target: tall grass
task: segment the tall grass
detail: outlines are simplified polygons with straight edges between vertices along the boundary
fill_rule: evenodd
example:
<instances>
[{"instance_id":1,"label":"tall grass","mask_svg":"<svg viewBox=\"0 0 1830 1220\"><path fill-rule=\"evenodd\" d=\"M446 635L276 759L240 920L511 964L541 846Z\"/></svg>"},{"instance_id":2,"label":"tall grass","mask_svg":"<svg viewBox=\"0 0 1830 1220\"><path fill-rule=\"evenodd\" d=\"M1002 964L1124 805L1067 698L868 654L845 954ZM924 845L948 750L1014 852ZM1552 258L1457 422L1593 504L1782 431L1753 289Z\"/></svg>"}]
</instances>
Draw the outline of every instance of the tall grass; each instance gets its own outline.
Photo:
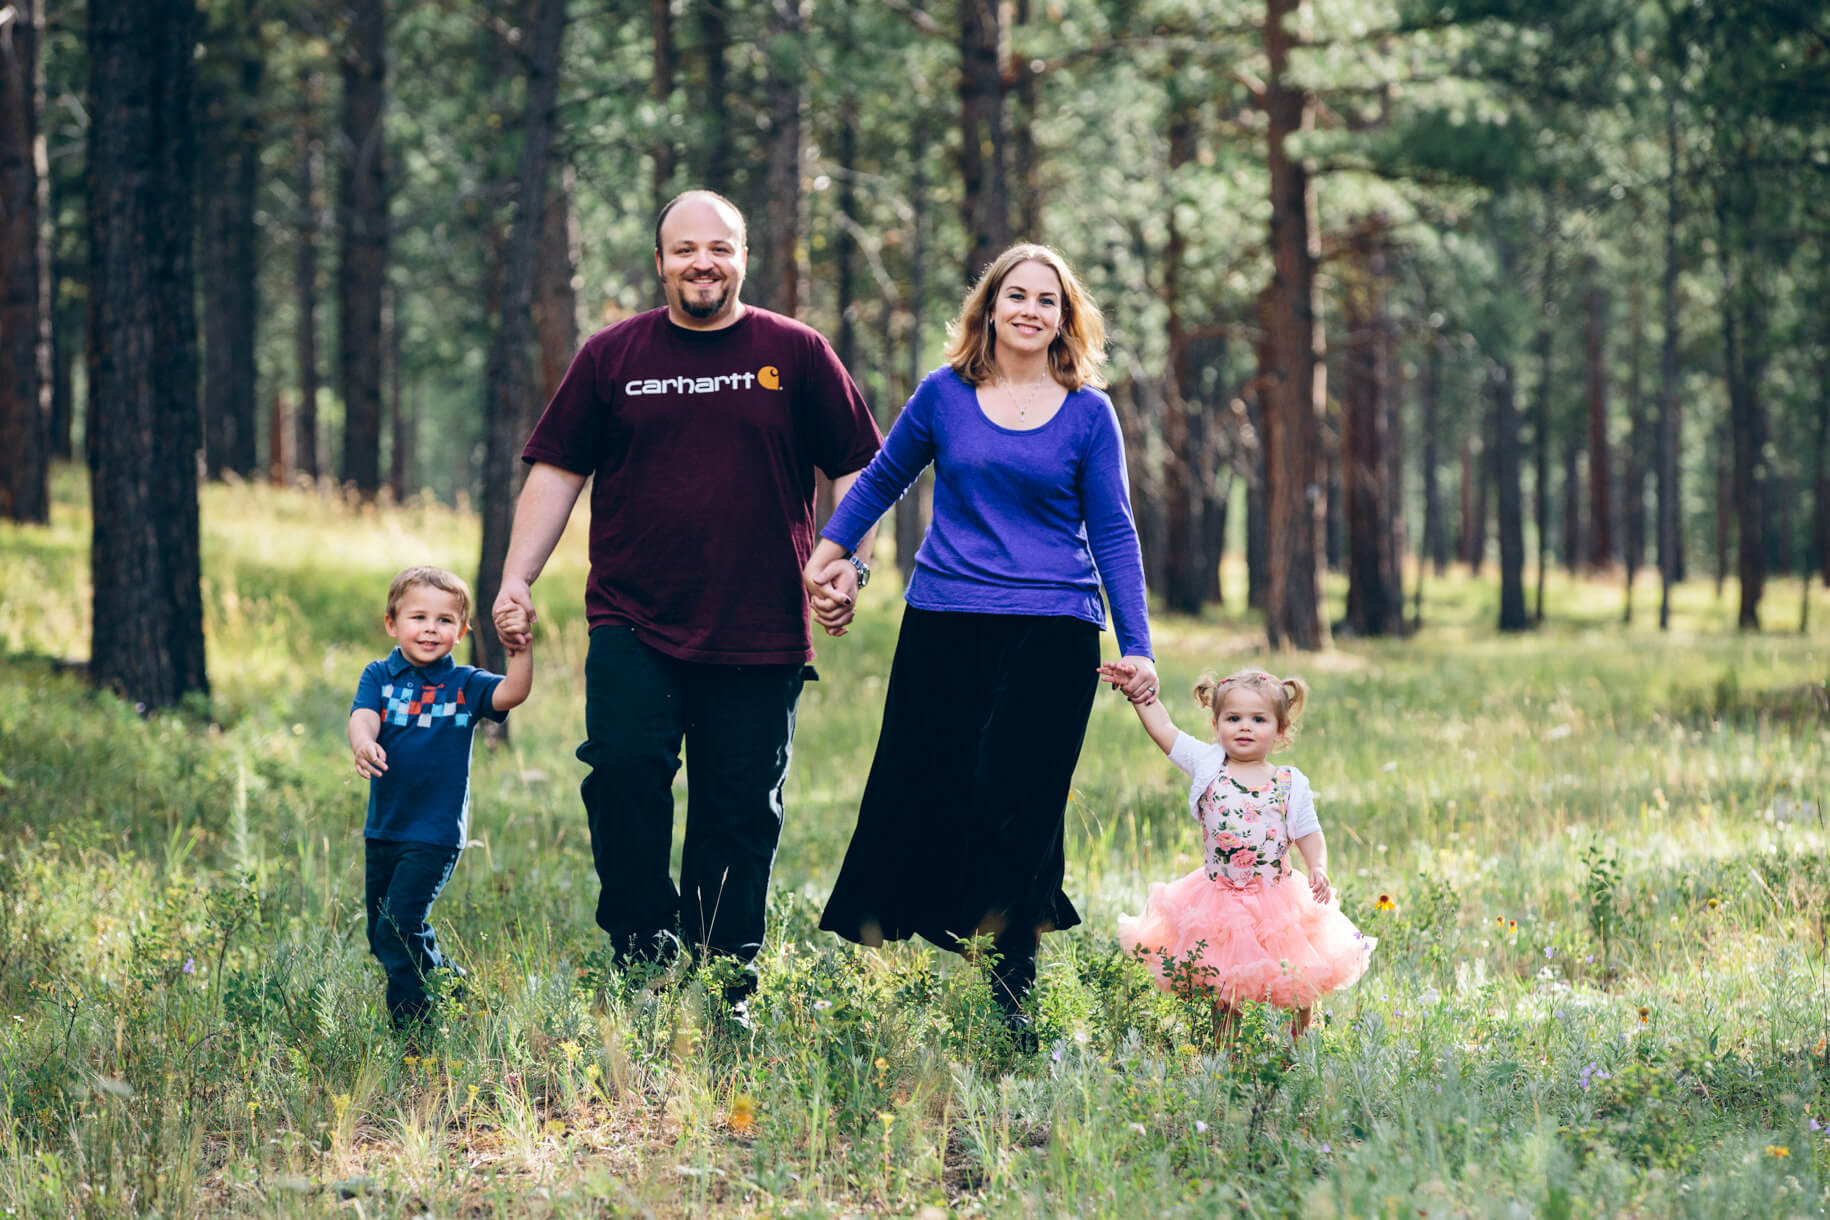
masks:
<instances>
[{"instance_id":1,"label":"tall grass","mask_svg":"<svg viewBox=\"0 0 1830 1220\"><path fill-rule=\"evenodd\" d=\"M1552 577L1544 629L1513 639L1491 633L1494 587L1463 575L1426 578L1422 635L1402 642L1344 642L1328 655L1266 657L1252 619L1229 611L1156 625L1165 692L1185 692L1199 672L1256 660L1311 681L1313 709L1289 758L1313 777L1346 910L1380 942L1367 978L1322 1004L1317 1034L1291 1047L1273 1013L1251 1012L1235 1042L1215 1045L1204 1013L1160 993L1115 948L1113 919L1198 859L1179 783L1116 695L1098 701L1070 803L1069 889L1087 922L1046 942L1036 1002L1042 1052L1020 1056L1004 1037L983 979L954 958L912 945L860 953L817 931L818 910L846 842L874 742L898 611L894 588L874 585L851 635L826 644L803 706L754 1029L735 1024L700 978L653 992L615 976L590 918L596 890L571 753L582 724L584 530L574 527L541 583L536 687L504 746L476 752L472 846L434 916L473 984L411 1042L389 1031L361 928L363 797L342 734L356 674L388 644L378 625L387 579L413 561L474 569L475 521L427 503L381 509L254 487L205 489L204 543L212 697L208 710L142 720L61 664L88 650L87 524L80 480L63 472L52 527L0 533L0 1202L16 1215L364 1214L1487 1215L1818 1215L1830 1208L1826 825L1830 638L1732 632L1733 587L1682 586L1674 631L1657 632L1649 583L1624 627L1617 586ZM1198 731L1197 708L1179 693L1170 705L1182 727ZM1777 581L1768 605L1788 614L1801 590Z\"/></svg>"}]
</instances>

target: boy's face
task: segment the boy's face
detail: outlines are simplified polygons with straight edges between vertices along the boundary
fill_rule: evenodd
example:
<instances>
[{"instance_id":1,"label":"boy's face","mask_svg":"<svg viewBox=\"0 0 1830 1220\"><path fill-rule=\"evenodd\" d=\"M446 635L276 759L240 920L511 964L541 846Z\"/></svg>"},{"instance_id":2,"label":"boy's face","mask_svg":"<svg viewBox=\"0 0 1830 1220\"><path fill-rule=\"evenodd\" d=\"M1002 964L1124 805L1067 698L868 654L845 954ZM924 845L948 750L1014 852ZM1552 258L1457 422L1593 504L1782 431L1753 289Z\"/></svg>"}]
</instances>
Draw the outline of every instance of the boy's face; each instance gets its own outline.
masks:
<instances>
[{"instance_id":1,"label":"boy's face","mask_svg":"<svg viewBox=\"0 0 1830 1220\"><path fill-rule=\"evenodd\" d=\"M395 614L385 619L387 634L397 640L403 654L410 663L422 668L442 660L467 633L468 624L460 618L460 602L456 595L430 586L416 585L407 589L402 595Z\"/></svg>"}]
</instances>

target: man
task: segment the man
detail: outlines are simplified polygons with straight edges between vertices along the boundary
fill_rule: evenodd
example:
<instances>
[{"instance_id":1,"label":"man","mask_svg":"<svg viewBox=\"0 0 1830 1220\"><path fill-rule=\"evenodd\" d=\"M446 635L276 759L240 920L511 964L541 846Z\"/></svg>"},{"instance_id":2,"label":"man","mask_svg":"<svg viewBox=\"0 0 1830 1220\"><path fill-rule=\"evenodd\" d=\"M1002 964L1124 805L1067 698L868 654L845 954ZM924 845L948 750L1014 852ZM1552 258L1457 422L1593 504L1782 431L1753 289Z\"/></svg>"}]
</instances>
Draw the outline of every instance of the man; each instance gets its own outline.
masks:
<instances>
[{"instance_id":1,"label":"man","mask_svg":"<svg viewBox=\"0 0 1830 1220\"><path fill-rule=\"evenodd\" d=\"M740 301L747 254L744 219L730 201L710 191L688 191L666 205L656 223L656 264L668 304L599 332L585 342L522 452L531 469L521 495L494 612L499 627L516 607L535 621L530 588L553 551L586 479L592 476L585 740L576 753L592 769L581 786L601 890L595 914L621 966L667 962L676 944L737 958L744 970L726 996L736 1003L753 991L770 872L780 832L797 702L813 654L800 572L813 547L815 466L826 473L841 497L882 439L857 389L824 338L807 326ZM688 809L679 889L670 878L672 786L684 741L688 758ZM828 593L848 601L869 569L850 560L833 566ZM503 643L515 649L523 640L504 630Z\"/></svg>"}]
</instances>

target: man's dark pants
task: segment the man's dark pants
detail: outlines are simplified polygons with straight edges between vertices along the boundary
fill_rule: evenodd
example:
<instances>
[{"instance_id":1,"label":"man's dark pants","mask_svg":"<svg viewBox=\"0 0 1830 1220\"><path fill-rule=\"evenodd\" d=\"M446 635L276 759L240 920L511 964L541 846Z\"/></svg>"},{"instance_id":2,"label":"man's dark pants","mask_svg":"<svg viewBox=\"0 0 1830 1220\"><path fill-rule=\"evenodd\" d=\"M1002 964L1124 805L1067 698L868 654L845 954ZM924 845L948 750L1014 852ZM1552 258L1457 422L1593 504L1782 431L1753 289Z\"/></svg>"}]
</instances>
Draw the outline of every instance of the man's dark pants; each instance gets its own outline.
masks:
<instances>
[{"instance_id":1,"label":"man's dark pants","mask_svg":"<svg viewBox=\"0 0 1830 1220\"><path fill-rule=\"evenodd\" d=\"M690 951L731 956L747 966L761 950L769 879L783 820L782 790L789 768L796 709L806 670L802 665L722 665L679 661L642 644L627 626L593 628L586 664L586 740L576 753L592 770L581 786L601 890L596 915L621 963L665 958L665 935L676 931ZM680 885L677 891L670 876L673 807L672 782L680 767L683 742L688 760L688 803ZM754 973L748 971L730 998L754 989Z\"/></svg>"},{"instance_id":2,"label":"man's dark pants","mask_svg":"<svg viewBox=\"0 0 1830 1220\"><path fill-rule=\"evenodd\" d=\"M387 1007L397 1026L426 1017L430 1004L424 980L431 971L444 968L461 975L462 971L441 953L435 932L428 921L429 909L448 880L461 853L461 848L416 842L365 839L365 890L368 938L371 950L387 972Z\"/></svg>"}]
</instances>

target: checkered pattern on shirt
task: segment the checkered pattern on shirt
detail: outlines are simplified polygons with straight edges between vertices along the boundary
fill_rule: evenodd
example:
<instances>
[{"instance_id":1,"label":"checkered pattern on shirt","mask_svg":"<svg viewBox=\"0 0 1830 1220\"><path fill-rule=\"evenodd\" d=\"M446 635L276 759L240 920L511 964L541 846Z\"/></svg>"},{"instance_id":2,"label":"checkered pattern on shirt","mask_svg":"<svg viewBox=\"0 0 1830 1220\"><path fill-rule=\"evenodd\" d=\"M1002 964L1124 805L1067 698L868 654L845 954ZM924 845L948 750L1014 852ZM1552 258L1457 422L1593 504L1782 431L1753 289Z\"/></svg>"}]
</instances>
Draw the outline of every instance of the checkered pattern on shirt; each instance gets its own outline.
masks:
<instances>
[{"instance_id":1,"label":"checkered pattern on shirt","mask_svg":"<svg viewBox=\"0 0 1830 1220\"><path fill-rule=\"evenodd\" d=\"M470 718L461 686L454 691L451 698L440 701L443 684L431 684L421 687L408 686L398 687L389 683L382 686L382 693L386 701L385 722L400 726L432 727L434 719L453 718L456 726L462 727L468 724Z\"/></svg>"}]
</instances>

